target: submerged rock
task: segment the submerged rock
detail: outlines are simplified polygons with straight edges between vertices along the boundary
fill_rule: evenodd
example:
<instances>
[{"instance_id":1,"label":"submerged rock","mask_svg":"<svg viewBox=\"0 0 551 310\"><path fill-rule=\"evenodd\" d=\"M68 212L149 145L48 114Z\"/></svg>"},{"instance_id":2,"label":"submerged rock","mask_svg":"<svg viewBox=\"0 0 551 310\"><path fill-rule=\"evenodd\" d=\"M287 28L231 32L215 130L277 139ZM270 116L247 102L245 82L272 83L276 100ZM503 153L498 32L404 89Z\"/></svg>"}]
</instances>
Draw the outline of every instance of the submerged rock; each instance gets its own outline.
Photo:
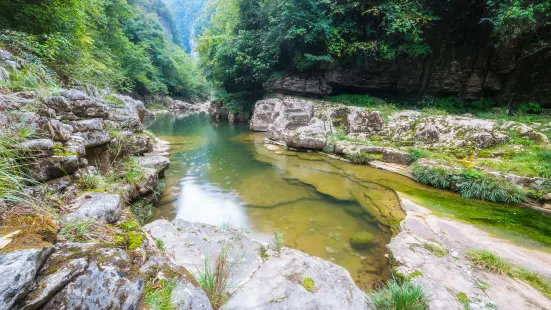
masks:
<instances>
[{"instance_id":1,"label":"submerged rock","mask_svg":"<svg viewBox=\"0 0 551 310\"><path fill-rule=\"evenodd\" d=\"M374 237L370 232L363 231L361 232L357 232L351 235L350 239L350 243L353 248L358 249L364 249L369 247L373 241Z\"/></svg>"}]
</instances>

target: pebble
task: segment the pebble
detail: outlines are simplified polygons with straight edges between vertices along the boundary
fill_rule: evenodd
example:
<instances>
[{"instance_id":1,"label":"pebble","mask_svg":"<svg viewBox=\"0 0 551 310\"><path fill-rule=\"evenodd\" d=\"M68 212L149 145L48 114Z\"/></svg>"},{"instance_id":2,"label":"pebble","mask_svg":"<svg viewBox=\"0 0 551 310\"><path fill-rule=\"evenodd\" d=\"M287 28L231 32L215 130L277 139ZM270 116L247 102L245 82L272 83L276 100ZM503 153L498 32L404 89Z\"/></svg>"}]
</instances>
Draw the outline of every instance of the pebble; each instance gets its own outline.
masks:
<instances>
[{"instance_id":1,"label":"pebble","mask_svg":"<svg viewBox=\"0 0 551 310\"><path fill-rule=\"evenodd\" d=\"M343 230L344 228L341 226L337 226L338 231L339 230Z\"/></svg>"},{"instance_id":2,"label":"pebble","mask_svg":"<svg viewBox=\"0 0 551 310\"><path fill-rule=\"evenodd\" d=\"M340 233L336 232L338 233L334 233L335 238L336 237L340 237Z\"/></svg>"},{"instance_id":3,"label":"pebble","mask_svg":"<svg viewBox=\"0 0 551 310\"><path fill-rule=\"evenodd\" d=\"M453 258L457 258L459 255L457 251L452 251L451 255Z\"/></svg>"},{"instance_id":4,"label":"pebble","mask_svg":"<svg viewBox=\"0 0 551 310\"><path fill-rule=\"evenodd\" d=\"M331 261L335 261L335 258L331 257L330 259Z\"/></svg>"},{"instance_id":5,"label":"pebble","mask_svg":"<svg viewBox=\"0 0 551 310\"><path fill-rule=\"evenodd\" d=\"M340 241L340 238L338 237L333 238L337 241Z\"/></svg>"},{"instance_id":6,"label":"pebble","mask_svg":"<svg viewBox=\"0 0 551 310\"><path fill-rule=\"evenodd\" d=\"M314 229L312 228L310 228L309 231L314 232Z\"/></svg>"},{"instance_id":7,"label":"pebble","mask_svg":"<svg viewBox=\"0 0 551 310\"><path fill-rule=\"evenodd\" d=\"M314 222L314 219L313 218L309 218L310 223L311 222Z\"/></svg>"},{"instance_id":8,"label":"pebble","mask_svg":"<svg viewBox=\"0 0 551 310\"><path fill-rule=\"evenodd\" d=\"M364 256L360 256L361 261L362 260L365 260L367 258Z\"/></svg>"},{"instance_id":9,"label":"pebble","mask_svg":"<svg viewBox=\"0 0 551 310\"><path fill-rule=\"evenodd\" d=\"M329 233L330 238L333 238L333 233Z\"/></svg>"},{"instance_id":10,"label":"pebble","mask_svg":"<svg viewBox=\"0 0 551 310\"><path fill-rule=\"evenodd\" d=\"M325 249L328 254L332 254L335 253L335 250L329 247L326 247Z\"/></svg>"}]
</instances>

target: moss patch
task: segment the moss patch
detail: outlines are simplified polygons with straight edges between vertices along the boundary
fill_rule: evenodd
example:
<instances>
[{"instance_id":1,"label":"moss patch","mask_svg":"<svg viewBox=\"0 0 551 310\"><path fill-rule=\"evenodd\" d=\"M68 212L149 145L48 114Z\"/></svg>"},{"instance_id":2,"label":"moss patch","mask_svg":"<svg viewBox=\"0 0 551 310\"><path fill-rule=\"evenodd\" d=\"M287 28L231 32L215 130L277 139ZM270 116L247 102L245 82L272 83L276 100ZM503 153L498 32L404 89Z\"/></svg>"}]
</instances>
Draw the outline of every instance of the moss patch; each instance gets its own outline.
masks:
<instances>
[{"instance_id":1,"label":"moss patch","mask_svg":"<svg viewBox=\"0 0 551 310\"><path fill-rule=\"evenodd\" d=\"M314 290L315 286L313 279L309 277L307 277L302 280L302 285L308 292L312 292Z\"/></svg>"}]
</instances>

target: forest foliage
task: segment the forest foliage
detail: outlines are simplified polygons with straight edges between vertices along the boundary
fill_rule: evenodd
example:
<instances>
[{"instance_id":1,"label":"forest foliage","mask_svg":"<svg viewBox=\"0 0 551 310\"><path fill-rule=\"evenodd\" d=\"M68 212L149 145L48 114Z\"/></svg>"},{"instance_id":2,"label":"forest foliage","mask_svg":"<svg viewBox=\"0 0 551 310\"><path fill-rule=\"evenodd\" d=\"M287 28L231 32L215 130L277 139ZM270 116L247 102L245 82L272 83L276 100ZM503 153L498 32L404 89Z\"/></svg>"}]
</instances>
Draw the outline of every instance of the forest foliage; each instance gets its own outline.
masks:
<instances>
[{"instance_id":1,"label":"forest foliage","mask_svg":"<svg viewBox=\"0 0 551 310\"><path fill-rule=\"evenodd\" d=\"M549 46L550 38L545 30L551 21L551 3L547 0L479 0L475 1L453 0L337 0L215 0L209 12L213 12L203 36L199 38L198 50L209 79L231 92L258 90L262 84L279 71L305 72L322 69L335 64L355 64L360 60L394 59L400 57L417 57L431 54L430 34L465 15L473 15L472 24L487 24L491 31L489 35L491 43L497 46L516 46L529 39L533 41L522 47L528 51Z\"/></svg>"},{"instance_id":2,"label":"forest foliage","mask_svg":"<svg viewBox=\"0 0 551 310\"><path fill-rule=\"evenodd\" d=\"M168 9L161 0L46 0L40 1L20 0L0 1L0 47L39 63L43 63L54 70L57 77L63 82L79 81L128 93L132 92L140 95L161 94L191 98L203 96L206 83L194 60L180 47L182 43L173 19Z\"/></svg>"}]
</instances>

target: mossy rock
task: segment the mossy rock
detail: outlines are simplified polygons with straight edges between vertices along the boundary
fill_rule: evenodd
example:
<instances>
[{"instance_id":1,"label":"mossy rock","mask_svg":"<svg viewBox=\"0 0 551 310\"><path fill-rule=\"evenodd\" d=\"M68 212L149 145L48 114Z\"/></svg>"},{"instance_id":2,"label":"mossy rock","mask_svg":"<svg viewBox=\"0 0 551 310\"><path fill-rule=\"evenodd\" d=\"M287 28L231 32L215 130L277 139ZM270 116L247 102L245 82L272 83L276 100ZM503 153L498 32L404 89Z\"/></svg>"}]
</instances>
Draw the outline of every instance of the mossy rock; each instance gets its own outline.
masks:
<instances>
[{"instance_id":1,"label":"mossy rock","mask_svg":"<svg viewBox=\"0 0 551 310\"><path fill-rule=\"evenodd\" d=\"M350 239L350 243L353 248L359 249L363 249L368 248L371 244L374 238L373 234L369 232L365 231L360 231L362 232L357 232L351 235Z\"/></svg>"}]
</instances>

